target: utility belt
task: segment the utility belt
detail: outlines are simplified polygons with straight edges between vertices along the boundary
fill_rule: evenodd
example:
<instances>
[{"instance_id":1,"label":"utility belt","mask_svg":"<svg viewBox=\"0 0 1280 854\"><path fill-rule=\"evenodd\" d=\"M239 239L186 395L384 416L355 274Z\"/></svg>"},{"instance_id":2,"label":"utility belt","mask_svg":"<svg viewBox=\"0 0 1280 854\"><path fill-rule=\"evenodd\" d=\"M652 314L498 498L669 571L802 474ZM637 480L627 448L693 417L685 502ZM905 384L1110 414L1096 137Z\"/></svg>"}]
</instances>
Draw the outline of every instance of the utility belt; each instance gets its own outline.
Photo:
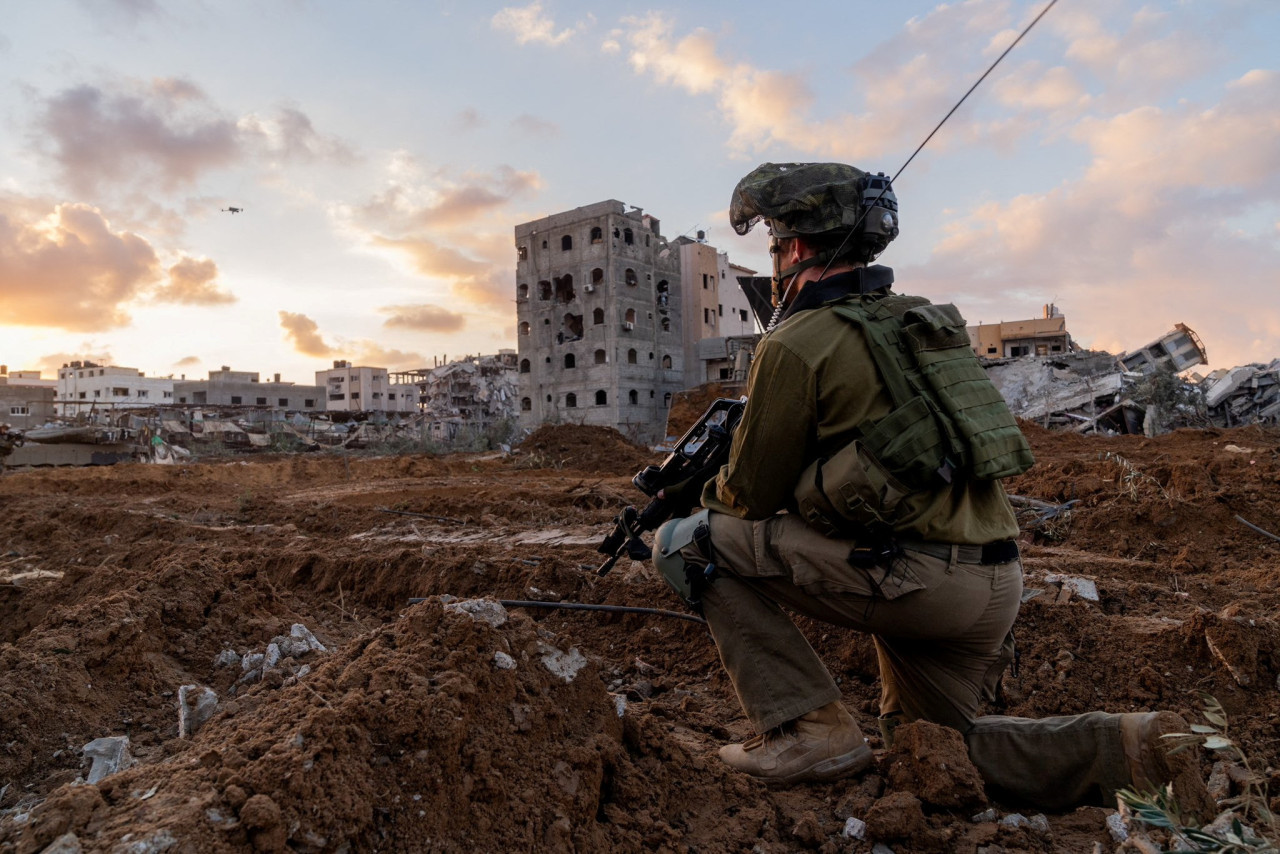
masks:
<instances>
[{"instance_id":1,"label":"utility belt","mask_svg":"<svg viewBox=\"0 0 1280 854\"><path fill-rule=\"evenodd\" d=\"M1015 540L1007 540L981 545L956 545L940 542L906 539L897 539L897 546L903 550L923 554L950 561L954 548L957 563L977 565L1001 565L1017 560L1019 556L1019 549Z\"/></svg>"}]
</instances>

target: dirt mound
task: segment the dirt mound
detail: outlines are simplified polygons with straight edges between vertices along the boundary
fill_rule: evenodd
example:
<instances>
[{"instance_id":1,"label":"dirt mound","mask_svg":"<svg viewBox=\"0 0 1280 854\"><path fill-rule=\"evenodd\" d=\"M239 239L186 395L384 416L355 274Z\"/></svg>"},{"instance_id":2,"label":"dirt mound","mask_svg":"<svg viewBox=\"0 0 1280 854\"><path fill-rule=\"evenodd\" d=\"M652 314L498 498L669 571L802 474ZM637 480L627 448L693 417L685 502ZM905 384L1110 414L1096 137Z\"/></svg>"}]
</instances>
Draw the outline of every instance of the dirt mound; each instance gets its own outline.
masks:
<instances>
[{"instance_id":1,"label":"dirt mound","mask_svg":"<svg viewBox=\"0 0 1280 854\"><path fill-rule=\"evenodd\" d=\"M655 456L649 449L635 444L613 428L585 425L544 425L528 436L518 447L522 457L517 457L517 465L529 467L576 470L609 475L633 475L649 463L656 461Z\"/></svg>"},{"instance_id":2,"label":"dirt mound","mask_svg":"<svg viewBox=\"0 0 1280 854\"><path fill-rule=\"evenodd\" d=\"M726 770L714 756L718 745L751 736L704 626L640 615L512 608L496 627L445 607L446 596L678 608L651 568L626 560L602 578L596 544L621 506L642 498L624 479L655 458L609 429L564 426L539 430L515 456L293 457L178 466L139 465L7 473L0 483L0 850L35 852L70 832L82 850L529 850L866 851L882 840L898 851L1078 851L1112 847L1102 806L1030 821L993 796L987 818L954 736L933 726L903 727L895 752L884 752L877 733L877 654L870 638L805 620L799 624L832 672L879 758L875 769L857 780L773 790ZM1024 426L1040 462L1008 487L1033 502L1020 505L1028 596L1016 626L1021 666L989 713L1033 716L1165 708L1201 721L1201 690L1222 701L1235 739L1258 769L1279 769L1280 544L1235 518L1280 535L1280 433L1262 428L1174 433L1157 439L1081 437ZM84 745L109 736L127 736L135 765L88 786ZM208 686L220 699L211 719L191 738L178 737L178 694L182 685ZM328 651L301 651L263 669L273 638L282 644L300 622ZM1217 756L1200 754L1206 777ZM1241 794L1229 778L1220 797Z\"/></svg>"}]
</instances>

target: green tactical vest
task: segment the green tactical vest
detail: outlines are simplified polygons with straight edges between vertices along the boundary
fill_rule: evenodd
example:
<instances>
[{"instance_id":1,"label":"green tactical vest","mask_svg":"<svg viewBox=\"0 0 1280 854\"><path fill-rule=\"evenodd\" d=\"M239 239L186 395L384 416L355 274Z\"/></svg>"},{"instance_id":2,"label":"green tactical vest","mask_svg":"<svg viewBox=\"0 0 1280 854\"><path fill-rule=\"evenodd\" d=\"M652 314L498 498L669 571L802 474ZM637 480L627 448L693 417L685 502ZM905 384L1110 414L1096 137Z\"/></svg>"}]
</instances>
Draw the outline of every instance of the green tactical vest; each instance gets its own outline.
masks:
<instances>
[{"instance_id":1,"label":"green tactical vest","mask_svg":"<svg viewBox=\"0 0 1280 854\"><path fill-rule=\"evenodd\" d=\"M994 480L1023 473L1033 465L1034 457L1008 406L973 353L965 322L953 304L935 305L920 297L893 295L881 297L855 297L832 305L834 312L863 329L879 373L895 405L889 414L860 430L859 443L910 489L922 489L936 483L935 477L949 483L956 474L980 480Z\"/></svg>"}]
</instances>

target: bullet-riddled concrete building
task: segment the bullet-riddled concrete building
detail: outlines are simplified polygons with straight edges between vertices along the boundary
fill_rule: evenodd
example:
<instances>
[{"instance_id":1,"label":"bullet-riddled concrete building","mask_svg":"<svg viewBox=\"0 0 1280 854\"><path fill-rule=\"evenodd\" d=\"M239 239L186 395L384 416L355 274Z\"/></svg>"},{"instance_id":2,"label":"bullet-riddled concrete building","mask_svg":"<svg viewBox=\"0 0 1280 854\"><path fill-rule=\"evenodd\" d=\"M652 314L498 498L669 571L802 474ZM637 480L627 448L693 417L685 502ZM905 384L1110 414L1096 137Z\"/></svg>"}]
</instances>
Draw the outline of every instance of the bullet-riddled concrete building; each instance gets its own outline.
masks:
<instances>
[{"instance_id":1,"label":"bullet-riddled concrete building","mask_svg":"<svg viewBox=\"0 0 1280 854\"><path fill-rule=\"evenodd\" d=\"M608 426L649 443L662 438L670 396L684 386L684 348L679 255L661 234L659 220L613 199L515 226L520 424L531 428L547 422L568 422Z\"/></svg>"}]
</instances>

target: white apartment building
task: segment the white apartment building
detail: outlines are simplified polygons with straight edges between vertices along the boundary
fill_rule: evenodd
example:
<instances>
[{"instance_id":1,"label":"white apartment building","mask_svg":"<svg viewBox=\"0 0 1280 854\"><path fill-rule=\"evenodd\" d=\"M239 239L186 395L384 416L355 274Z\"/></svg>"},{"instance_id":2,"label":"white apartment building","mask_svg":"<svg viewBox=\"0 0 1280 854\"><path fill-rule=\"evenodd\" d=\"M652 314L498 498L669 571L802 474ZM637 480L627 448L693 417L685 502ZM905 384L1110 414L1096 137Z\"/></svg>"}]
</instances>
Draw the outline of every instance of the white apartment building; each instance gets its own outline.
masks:
<instances>
[{"instance_id":1,"label":"white apartment building","mask_svg":"<svg viewBox=\"0 0 1280 854\"><path fill-rule=\"evenodd\" d=\"M70 416L95 410L162 406L173 402L174 382L173 377L149 378L135 368L116 366L106 366L87 361L72 361L58 370L56 408L59 415Z\"/></svg>"},{"instance_id":2,"label":"white apartment building","mask_svg":"<svg viewBox=\"0 0 1280 854\"><path fill-rule=\"evenodd\" d=\"M370 411L411 413L418 411L418 391L417 386L391 383L388 370L384 368L365 366L354 366L347 360L335 360L332 368L315 372L316 384L324 389L326 411Z\"/></svg>"}]
</instances>

